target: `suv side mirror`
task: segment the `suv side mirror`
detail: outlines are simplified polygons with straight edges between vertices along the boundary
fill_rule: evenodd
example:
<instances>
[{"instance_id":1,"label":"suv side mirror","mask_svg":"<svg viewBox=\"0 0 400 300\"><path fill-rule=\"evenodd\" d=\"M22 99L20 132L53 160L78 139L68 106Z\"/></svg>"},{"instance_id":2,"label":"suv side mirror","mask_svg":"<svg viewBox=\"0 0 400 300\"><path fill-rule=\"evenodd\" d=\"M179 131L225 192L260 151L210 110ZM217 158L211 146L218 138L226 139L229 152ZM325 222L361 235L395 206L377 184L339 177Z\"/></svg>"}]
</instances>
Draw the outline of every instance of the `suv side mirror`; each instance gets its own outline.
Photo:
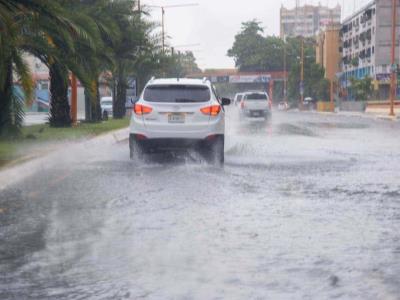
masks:
<instances>
[{"instance_id":1,"label":"suv side mirror","mask_svg":"<svg viewBox=\"0 0 400 300\"><path fill-rule=\"evenodd\" d=\"M131 98L130 99L131 104L135 104L139 99L139 98L140 97L136 96Z\"/></svg>"},{"instance_id":2,"label":"suv side mirror","mask_svg":"<svg viewBox=\"0 0 400 300\"><path fill-rule=\"evenodd\" d=\"M231 100L228 98L222 98L221 101L222 106L227 106L231 104Z\"/></svg>"}]
</instances>

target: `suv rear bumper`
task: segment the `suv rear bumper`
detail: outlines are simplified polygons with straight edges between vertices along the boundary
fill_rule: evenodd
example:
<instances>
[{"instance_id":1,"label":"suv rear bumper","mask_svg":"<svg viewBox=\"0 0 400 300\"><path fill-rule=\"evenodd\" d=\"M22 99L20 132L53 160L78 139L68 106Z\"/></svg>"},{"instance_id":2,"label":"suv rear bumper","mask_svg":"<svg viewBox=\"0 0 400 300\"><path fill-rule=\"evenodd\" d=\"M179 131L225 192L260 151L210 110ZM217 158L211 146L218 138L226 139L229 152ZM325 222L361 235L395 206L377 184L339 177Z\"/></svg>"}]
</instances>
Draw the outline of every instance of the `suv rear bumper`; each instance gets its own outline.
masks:
<instances>
[{"instance_id":1,"label":"suv rear bumper","mask_svg":"<svg viewBox=\"0 0 400 300\"><path fill-rule=\"evenodd\" d=\"M129 140L131 146L135 142L143 151L153 153L157 152L172 151L186 150L191 148L200 149L211 145L220 138L224 138L224 135L212 135L204 139L180 138L163 138L147 139L140 135L134 134L130 134Z\"/></svg>"},{"instance_id":2,"label":"suv rear bumper","mask_svg":"<svg viewBox=\"0 0 400 300\"><path fill-rule=\"evenodd\" d=\"M269 109L247 109L243 110L243 112L246 116L250 117L257 116L267 116L272 113L271 112Z\"/></svg>"},{"instance_id":3,"label":"suv rear bumper","mask_svg":"<svg viewBox=\"0 0 400 300\"><path fill-rule=\"evenodd\" d=\"M175 127L168 124L164 125L165 126L160 125L154 126L146 124L141 120L134 116L133 116L131 120L130 130L130 134L137 134L145 136L148 139L178 139L197 140L201 140L205 139L210 136L215 135L224 135L225 129L225 122L223 118L219 117L209 121L210 122L200 125L186 124L181 127L179 126Z\"/></svg>"}]
</instances>

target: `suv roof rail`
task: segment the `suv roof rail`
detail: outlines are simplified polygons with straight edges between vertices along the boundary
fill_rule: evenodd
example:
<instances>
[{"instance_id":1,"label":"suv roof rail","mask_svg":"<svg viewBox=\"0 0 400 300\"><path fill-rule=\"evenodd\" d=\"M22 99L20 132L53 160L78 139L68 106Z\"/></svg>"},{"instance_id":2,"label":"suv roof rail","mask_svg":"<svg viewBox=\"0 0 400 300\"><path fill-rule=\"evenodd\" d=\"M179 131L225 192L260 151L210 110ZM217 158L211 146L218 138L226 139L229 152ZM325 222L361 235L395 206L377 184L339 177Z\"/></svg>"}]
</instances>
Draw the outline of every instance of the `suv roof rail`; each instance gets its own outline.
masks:
<instances>
[{"instance_id":1,"label":"suv roof rail","mask_svg":"<svg viewBox=\"0 0 400 300\"><path fill-rule=\"evenodd\" d=\"M207 77L203 77L203 83L207 82L208 80L208 78Z\"/></svg>"}]
</instances>

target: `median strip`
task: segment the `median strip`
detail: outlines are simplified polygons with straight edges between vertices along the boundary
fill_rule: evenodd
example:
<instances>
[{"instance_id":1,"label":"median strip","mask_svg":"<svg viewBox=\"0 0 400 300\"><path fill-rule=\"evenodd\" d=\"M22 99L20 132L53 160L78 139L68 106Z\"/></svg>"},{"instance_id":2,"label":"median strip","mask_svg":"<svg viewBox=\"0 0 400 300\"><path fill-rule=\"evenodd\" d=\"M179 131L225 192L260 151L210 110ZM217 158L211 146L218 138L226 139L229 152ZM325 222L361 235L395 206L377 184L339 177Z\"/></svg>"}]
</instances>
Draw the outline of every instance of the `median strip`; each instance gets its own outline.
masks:
<instances>
[{"instance_id":1,"label":"median strip","mask_svg":"<svg viewBox=\"0 0 400 300\"><path fill-rule=\"evenodd\" d=\"M0 168L20 163L45 154L57 147L57 145L67 141L69 142L86 140L103 134L127 127L129 125L129 121L128 117L123 119L112 119L108 121L99 123L81 123L75 127L65 128L53 128L46 124L42 125L35 125L23 127L21 137L10 139L0 139Z\"/></svg>"}]
</instances>

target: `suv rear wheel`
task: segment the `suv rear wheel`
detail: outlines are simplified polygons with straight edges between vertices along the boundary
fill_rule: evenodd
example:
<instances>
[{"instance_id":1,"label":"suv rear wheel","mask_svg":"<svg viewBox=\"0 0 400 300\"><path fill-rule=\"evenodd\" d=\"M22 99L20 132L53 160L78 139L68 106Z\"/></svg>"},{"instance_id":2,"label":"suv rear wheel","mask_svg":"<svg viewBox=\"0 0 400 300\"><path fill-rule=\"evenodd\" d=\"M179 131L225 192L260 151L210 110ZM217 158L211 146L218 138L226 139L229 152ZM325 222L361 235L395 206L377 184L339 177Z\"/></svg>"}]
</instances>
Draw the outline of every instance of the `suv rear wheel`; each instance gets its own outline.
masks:
<instances>
[{"instance_id":1,"label":"suv rear wheel","mask_svg":"<svg viewBox=\"0 0 400 300\"><path fill-rule=\"evenodd\" d=\"M215 139L207 142L202 152L203 155L208 163L213 164L218 166L222 166L224 163L224 137L225 136L222 135L215 137Z\"/></svg>"},{"instance_id":2,"label":"suv rear wheel","mask_svg":"<svg viewBox=\"0 0 400 300\"><path fill-rule=\"evenodd\" d=\"M129 141L130 155L130 159L133 160L142 160L144 155L144 150L142 146L138 143L134 137L134 136L131 135Z\"/></svg>"}]
</instances>

